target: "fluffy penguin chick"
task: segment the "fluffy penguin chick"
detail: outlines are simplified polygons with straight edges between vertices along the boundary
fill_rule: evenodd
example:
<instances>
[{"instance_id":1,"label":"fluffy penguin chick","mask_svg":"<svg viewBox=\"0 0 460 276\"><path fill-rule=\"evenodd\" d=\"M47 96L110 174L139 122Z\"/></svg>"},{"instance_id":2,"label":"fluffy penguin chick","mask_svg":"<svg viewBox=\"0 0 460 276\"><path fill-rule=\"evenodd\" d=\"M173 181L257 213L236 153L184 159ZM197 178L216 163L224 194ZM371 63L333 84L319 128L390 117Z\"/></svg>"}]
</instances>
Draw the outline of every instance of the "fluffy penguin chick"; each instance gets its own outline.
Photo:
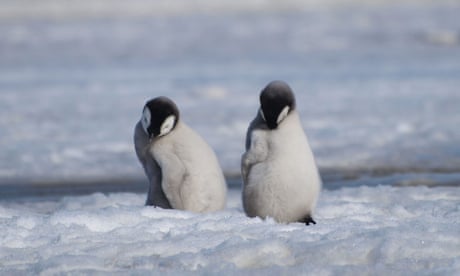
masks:
<instances>
[{"instance_id":1,"label":"fluffy penguin chick","mask_svg":"<svg viewBox=\"0 0 460 276\"><path fill-rule=\"evenodd\" d=\"M321 187L321 181L315 161L306 136L303 130L296 108L295 98L291 89L285 82L275 81L268 84L262 91L260 95L260 108L255 118L251 123L248 129L246 139L246 151L243 155L241 164L243 181L243 206L247 215L251 217L258 216L262 218L272 217L278 222L288 223L292 222L315 223L312 216Z\"/></svg>"},{"instance_id":2,"label":"fluffy penguin chick","mask_svg":"<svg viewBox=\"0 0 460 276\"><path fill-rule=\"evenodd\" d=\"M137 156L142 165L150 183L146 204L166 208L171 208L199 212L206 212L219 210L225 208L226 194L226 186L224 177L214 152L202 138L184 123L180 120L178 108L172 101L165 97L158 97L147 102L143 110L141 120L135 125L134 140L135 148Z\"/></svg>"}]
</instances>

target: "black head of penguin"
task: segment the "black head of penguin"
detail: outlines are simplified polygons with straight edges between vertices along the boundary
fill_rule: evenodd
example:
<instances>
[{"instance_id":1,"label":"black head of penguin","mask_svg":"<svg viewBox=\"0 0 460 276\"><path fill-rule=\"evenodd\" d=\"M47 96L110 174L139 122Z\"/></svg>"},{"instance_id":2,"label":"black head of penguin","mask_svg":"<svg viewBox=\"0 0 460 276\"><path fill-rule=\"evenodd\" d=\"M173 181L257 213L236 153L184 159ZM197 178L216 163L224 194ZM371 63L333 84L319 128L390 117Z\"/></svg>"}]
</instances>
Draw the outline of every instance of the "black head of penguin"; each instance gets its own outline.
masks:
<instances>
[{"instance_id":1,"label":"black head of penguin","mask_svg":"<svg viewBox=\"0 0 460 276\"><path fill-rule=\"evenodd\" d=\"M144 107L141 121L144 131L148 134L150 139L165 135L175 128L179 119L179 111L175 103L167 97L162 96L150 100L146 103Z\"/></svg>"},{"instance_id":2,"label":"black head of penguin","mask_svg":"<svg viewBox=\"0 0 460 276\"><path fill-rule=\"evenodd\" d=\"M282 121L295 107L295 97L291 89L288 84L282 81L273 81L268 84L262 91L260 95L261 114L267 125L269 129L276 129Z\"/></svg>"}]
</instances>

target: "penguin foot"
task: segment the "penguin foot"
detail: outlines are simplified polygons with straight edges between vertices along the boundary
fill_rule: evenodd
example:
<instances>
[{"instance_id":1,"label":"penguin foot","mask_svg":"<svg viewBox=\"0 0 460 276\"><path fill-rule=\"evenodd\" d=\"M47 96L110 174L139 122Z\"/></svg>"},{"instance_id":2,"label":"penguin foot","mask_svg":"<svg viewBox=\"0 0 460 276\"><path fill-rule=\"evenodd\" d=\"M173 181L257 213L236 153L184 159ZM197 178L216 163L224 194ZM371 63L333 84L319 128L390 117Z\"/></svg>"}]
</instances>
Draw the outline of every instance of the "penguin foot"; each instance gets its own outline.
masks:
<instances>
[{"instance_id":1,"label":"penguin foot","mask_svg":"<svg viewBox=\"0 0 460 276\"><path fill-rule=\"evenodd\" d=\"M311 216L312 215L308 215L303 218L304 219L299 220L299 222L304 223L307 225L311 224L309 223L313 224L317 224L316 223Z\"/></svg>"}]
</instances>

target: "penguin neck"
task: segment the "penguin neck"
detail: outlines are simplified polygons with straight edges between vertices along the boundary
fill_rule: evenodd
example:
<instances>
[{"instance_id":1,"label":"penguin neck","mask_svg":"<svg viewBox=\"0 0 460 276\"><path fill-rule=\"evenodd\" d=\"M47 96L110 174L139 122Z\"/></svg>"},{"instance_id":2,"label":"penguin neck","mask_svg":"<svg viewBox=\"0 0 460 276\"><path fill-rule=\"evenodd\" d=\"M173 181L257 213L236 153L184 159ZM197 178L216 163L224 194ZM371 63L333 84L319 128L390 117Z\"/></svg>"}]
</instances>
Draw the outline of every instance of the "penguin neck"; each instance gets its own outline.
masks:
<instances>
[{"instance_id":1,"label":"penguin neck","mask_svg":"<svg viewBox=\"0 0 460 276\"><path fill-rule=\"evenodd\" d=\"M283 121L281 121L277 128L271 131L282 131L287 128L291 128L298 124L301 127L300 120L297 110L292 110L286 117Z\"/></svg>"},{"instance_id":2,"label":"penguin neck","mask_svg":"<svg viewBox=\"0 0 460 276\"><path fill-rule=\"evenodd\" d=\"M275 152L282 153L283 156L296 156L299 152L303 152L308 150L308 140L300 120L299 115L296 111L292 111L281 123L278 128L268 132L267 138L268 140L268 146Z\"/></svg>"},{"instance_id":3,"label":"penguin neck","mask_svg":"<svg viewBox=\"0 0 460 276\"><path fill-rule=\"evenodd\" d=\"M174 127L170 132L162 136L155 137L152 142L153 143L157 143L164 140L169 140L176 136L177 133L181 131L184 127L183 123L179 120Z\"/></svg>"}]
</instances>

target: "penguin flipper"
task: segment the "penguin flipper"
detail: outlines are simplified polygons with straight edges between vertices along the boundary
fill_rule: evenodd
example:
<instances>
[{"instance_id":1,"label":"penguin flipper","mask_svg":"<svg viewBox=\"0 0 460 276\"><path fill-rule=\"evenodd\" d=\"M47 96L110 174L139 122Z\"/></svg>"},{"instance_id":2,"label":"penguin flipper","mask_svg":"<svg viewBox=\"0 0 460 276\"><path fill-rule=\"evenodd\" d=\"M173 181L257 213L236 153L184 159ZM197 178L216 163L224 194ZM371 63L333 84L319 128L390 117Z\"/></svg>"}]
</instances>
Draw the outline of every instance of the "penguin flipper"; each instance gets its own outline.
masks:
<instances>
[{"instance_id":1,"label":"penguin flipper","mask_svg":"<svg viewBox=\"0 0 460 276\"><path fill-rule=\"evenodd\" d=\"M248 151L251 146L252 140L252 133L254 130L261 129L267 129L266 123L265 122L260 113L259 111L256 116L250 124L246 133L246 137L245 146L246 151Z\"/></svg>"},{"instance_id":2,"label":"penguin flipper","mask_svg":"<svg viewBox=\"0 0 460 276\"><path fill-rule=\"evenodd\" d=\"M169 153L161 152L165 155L161 159L161 164L159 164L162 169L161 187L164 193L172 208L184 210L187 206L183 199L186 199L187 195L182 195L182 188L187 176L185 167L181 160L173 153Z\"/></svg>"},{"instance_id":3,"label":"penguin flipper","mask_svg":"<svg viewBox=\"0 0 460 276\"><path fill-rule=\"evenodd\" d=\"M148 163L152 164L145 169L149 179L149 190L147 195L147 199L145 204L148 206L152 206L159 207L166 209L172 209L171 205L166 196L161 186L162 182L162 175L161 170L158 165L153 158L148 159Z\"/></svg>"},{"instance_id":4,"label":"penguin flipper","mask_svg":"<svg viewBox=\"0 0 460 276\"><path fill-rule=\"evenodd\" d=\"M141 164L145 167L147 162L147 147L148 147L150 143L150 139L149 138L142 128L141 122L138 122L135 127L134 131L134 135L133 137L136 155Z\"/></svg>"},{"instance_id":5,"label":"penguin flipper","mask_svg":"<svg viewBox=\"0 0 460 276\"><path fill-rule=\"evenodd\" d=\"M251 143L247 151L243 154L241 162L241 169L244 182L246 182L248 176L252 168L255 164L260 163L266 160L268 153L268 146L264 130L254 130L247 134L250 138Z\"/></svg>"},{"instance_id":6,"label":"penguin flipper","mask_svg":"<svg viewBox=\"0 0 460 276\"><path fill-rule=\"evenodd\" d=\"M150 140L149 138L143 129L141 122L138 122L135 127L134 134L134 142L136 155L138 159L142 165L145 173L149 181L149 188L145 205L150 206L154 206L168 209L172 208L162 189L161 184L162 177L161 170L158 164L151 155L148 150L150 145Z\"/></svg>"}]
</instances>

